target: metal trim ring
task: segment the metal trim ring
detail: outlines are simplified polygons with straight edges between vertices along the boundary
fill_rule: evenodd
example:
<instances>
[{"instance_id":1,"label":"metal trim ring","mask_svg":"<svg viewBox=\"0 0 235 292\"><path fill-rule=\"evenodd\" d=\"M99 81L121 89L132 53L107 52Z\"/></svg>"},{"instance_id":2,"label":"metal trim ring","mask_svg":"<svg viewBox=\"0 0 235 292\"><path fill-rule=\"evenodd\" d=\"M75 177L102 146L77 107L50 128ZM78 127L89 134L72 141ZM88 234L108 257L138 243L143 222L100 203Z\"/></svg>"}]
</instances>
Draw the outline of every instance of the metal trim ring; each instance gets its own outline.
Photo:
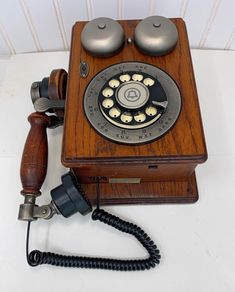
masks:
<instances>
[{"instance_id":1,"label":"metal trim ring","mask_svg":"<svg viewBox=\"0 0 235 292\"><path fill-rule=\"evenodd\" d=\"M179 115L181 108L181 94L174 80L164 71L150 64L138 62L126 62L124 63L119 63L111 66L101 71L91 80L86 89L84 95L84 109L87 119L97 132L106 138L114 142L125 144L135 144L146 143L159 138L160 137L170 130L170 129L175 123ZM141 129L124 129L110 123L101 112L98 103L98 96L101 89L107 81L120 72L127 72L129 71L133 71L146 73L150 75L161 84L167 96L168 104L164 114L155 122L149 126Z\"/></svg>"},{"instance_id":2,"label":"metal trim ring","mask_svg":"<svg viewBox=\"0 0 235 292\"><path fill-rule=\"evenodd\" d=\"M34 104L36 100L40 98L41 97L40 92L40 82L38 81L34 82L31 85L30 92L32 103Z\"/></svg>"}]
</instances>

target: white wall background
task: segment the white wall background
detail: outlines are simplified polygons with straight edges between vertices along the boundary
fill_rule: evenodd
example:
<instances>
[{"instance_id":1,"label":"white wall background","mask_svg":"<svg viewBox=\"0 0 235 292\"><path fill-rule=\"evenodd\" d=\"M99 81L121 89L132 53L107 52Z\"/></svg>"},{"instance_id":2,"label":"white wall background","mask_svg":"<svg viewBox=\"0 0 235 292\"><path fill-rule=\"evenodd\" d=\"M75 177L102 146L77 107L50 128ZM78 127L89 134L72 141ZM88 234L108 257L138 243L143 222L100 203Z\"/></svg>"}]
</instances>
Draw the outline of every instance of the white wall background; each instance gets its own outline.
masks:
<instances>
[{"instance_id":1,"label":"white wall background","mask_svg":"<svg viewBox=\"0 0 235 292\"><path fill-rule=\"evenodd\" d=\"M71 28L75 21L84 20L89 20L101 16L105 16L117 19L141 19L154 14L170 17L182 17L186 21L190 42L191 48L203 48L235 50L235 0L0 0L0 55L7 55L28 52L56 51L61 50L68 50L70 45L70 40Z\"/></svg>"}]
</instances>

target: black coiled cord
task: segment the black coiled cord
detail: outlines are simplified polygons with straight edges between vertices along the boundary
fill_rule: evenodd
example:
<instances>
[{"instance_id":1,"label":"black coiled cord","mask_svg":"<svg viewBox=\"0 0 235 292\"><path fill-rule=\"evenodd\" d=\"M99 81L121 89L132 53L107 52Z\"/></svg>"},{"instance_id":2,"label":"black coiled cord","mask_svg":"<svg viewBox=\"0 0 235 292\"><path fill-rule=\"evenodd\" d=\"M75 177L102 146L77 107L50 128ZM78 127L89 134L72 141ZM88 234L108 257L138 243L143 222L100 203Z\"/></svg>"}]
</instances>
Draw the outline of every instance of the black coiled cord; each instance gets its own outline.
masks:
<instances>
[{"instance_id":1,"label":"black coiled cord","mask_svg":"<svg viewBox=\"0 0 235 292\"><path fill-rule=\"evenodd\" d=\"M38 265L47 264L64 267L90 268L95 269L102 269L120 271L135 271L144 270L148 269L153 268L160 263L160 255L156 245L151 239L141 228L134 224L123 220L101 209L98 208L93 211L92 216L92 220L98 220L117 229L119 231L133 235L142 245L148 252L149 257L145 259L129 260L124 260L105 258L94 257L72 256L68 256L47 252L42 252L38 250L34 250L28 253L29 240L30 222L28 224L27 238L26 245L26 252L28 264L33 267Z\"/></svg>"}]
</instances>

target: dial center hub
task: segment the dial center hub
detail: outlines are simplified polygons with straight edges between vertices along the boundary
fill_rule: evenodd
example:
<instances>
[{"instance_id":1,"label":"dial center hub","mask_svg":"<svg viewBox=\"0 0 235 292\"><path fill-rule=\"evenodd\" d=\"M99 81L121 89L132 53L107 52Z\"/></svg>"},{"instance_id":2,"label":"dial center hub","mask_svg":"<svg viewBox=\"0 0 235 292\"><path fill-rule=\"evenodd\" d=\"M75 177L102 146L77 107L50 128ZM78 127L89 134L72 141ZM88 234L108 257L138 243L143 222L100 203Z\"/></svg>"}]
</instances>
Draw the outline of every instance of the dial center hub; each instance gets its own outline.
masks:
<instances>
[{"instance_id":1,"label":"dial center hub","mask_svg":"<svg viewBox=\"0 0 235 292\"><path fill-rule=\"evenodd\" d=\"M147 87L142 83L134 81L129 81L131 82L126 82L121 85L118 89L116 93L116 99L119 104L120 105L125 108L130 109L136 109L140 108L146 104L149 98L149 91Z\"/></svg>"}]
</instances>

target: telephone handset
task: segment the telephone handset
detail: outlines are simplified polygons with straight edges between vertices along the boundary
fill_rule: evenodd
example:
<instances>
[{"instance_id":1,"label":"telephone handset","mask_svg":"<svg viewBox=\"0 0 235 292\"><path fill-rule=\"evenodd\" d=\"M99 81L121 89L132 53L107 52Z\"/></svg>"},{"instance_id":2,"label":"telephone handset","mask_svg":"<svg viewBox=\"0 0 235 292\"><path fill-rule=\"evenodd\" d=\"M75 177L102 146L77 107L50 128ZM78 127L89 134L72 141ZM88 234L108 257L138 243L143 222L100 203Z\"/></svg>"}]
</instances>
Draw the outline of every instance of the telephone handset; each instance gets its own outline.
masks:
<instances>
[{"instance_id":1,"label":"telephone handset","mask_svg":"<svg viewBox=\"0 0 235 292\"><path fill-rule=\"evenodd\" d=\"M22 193L25 197L25 202L20 206L19 219L28 221L27 244L27 260L30 265L49 264L70 267L94 268L129 271L149 269L160 262L159 250L147 234L137 225L124 221L99 208L103 204L137 203L194 202L198 198L194 168L206 159L206 151L191 62L185 26L181 19L170 20L159 16L152 16L140 21L116 21L109 18L98 18L88 22L76 23L73 29L70 59L69 78L63 69L52 71L49 77L39 82L34 82L31 87L31 96L36 112L28 116L31 127L24 149L21 166ZM49 219L55 214L61 214L66 218L79 211L83 215L92 211L91 205L98 205L92 214L92 219L101 221L123 232L131 234L143 245L150 255L147 259L123 260L83 257L73 257L41 252L36 250L29 253L29 238L30 222L40 218ZM62 177L62 184L51 191L52 201L49 205L37 206L35 202L46 174L47 164L47 142L46 129L55 127L64 124L62 163L71 170Z\"/></svg>"},{"instance_id":2,"label":"telephone handset","mask_svg":"<svg viewBox=\"0 0 235 292\"><path fill-rule=\"evenodd\" d=\"M48 115L39 112L47 112L53 110L48 108L51 103L51 98L50 91L53 86L49 83L45 85L43 81L41 82L32 83L31 94L35 108L38 112L31 114L28 119L31 125L31 128L26 141L21 162L21 179L23 187L21 194L25 196L25 201L20 206L18 219L28 221L26 244L26 254L28 264L33 267L43 264L47 264L65 267L104 269L120 271L138 271L152 268L160 263L160 255L156 245L146 233L137 225L123 220L107 212L99 207L99 177L97 177L97 206L92 215L92 220L98 220L122 232L133 235L142 245L148 253L149 257L145 259L128 260L105 258L81 256L69 256L36 250L29 252L29 238L31 222L40 218L49 219L56 214L62 215L67 218L78 212L82 215L86 215L92 211L92 207L81 186L77 181L76 177L70 172L62 176L62 184L58 186L51 191L52 200L50 204L41 206L35 205L36 198L40 193L40 189L46 175L47 163L47 140L46 131L47 127L56 127L61 125L63 115L62 111L63 107L60 102L53 108L54 114ZM64 84L59 77L58 81L52 80L57 89L63 89ZM49 82L55 74L60 75L65 74L65 70L55 70L50 74ZM42 91L46 97L40 97Z\"/></svg>"}]
</instances>

